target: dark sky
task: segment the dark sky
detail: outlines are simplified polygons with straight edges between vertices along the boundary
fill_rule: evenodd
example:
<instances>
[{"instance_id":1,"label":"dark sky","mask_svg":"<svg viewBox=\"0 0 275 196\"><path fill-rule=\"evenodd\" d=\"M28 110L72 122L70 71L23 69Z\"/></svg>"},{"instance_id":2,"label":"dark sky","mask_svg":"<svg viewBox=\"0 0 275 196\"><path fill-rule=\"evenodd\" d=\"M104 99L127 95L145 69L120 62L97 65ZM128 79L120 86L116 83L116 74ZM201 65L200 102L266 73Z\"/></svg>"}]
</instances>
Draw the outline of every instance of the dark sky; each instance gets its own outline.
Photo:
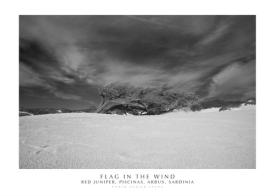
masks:
<instances>
[{"instance_id":1,"label":"dark sky","mask_svg":"<svg viewBox=\"0 0 275 196\"><path fill-rule=\"evenodd\" d=\"M242 100L255 97L256 70L255 61L256 25L255 16L212 16L207 16L20 16L20 36L19 40L20 54L19 60L20 78L20 106L24 107L85 108L100 103L98 88L113 82L127 83L135 86L152 87L167 85L178 91L192 92L203 98L210 98L230 100Z\"/></svg>"}]
</instances>

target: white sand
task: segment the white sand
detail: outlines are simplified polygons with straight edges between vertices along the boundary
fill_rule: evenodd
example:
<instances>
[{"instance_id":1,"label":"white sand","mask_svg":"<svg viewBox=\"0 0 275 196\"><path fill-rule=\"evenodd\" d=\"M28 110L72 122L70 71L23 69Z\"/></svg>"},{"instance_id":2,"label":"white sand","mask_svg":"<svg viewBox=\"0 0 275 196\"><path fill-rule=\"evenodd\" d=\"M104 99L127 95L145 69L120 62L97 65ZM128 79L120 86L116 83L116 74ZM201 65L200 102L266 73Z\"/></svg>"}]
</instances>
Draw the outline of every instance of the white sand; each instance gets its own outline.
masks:
<instances>
[{"instance_id":1,"label":"white sand","mask_svg":"<svg viewBox=\"0 0 275 196\"><path fill-rule=\"evenodd\" d=\"M125 168L180 168L184 169L191 168L256 168L255 143L255 106L247 106L242 108L229 111L219 112L215 109L198 112L177 112L156 116L127 116L83 113L55 114L20 117L20 168Z\"/></svg>"}]
</instances>

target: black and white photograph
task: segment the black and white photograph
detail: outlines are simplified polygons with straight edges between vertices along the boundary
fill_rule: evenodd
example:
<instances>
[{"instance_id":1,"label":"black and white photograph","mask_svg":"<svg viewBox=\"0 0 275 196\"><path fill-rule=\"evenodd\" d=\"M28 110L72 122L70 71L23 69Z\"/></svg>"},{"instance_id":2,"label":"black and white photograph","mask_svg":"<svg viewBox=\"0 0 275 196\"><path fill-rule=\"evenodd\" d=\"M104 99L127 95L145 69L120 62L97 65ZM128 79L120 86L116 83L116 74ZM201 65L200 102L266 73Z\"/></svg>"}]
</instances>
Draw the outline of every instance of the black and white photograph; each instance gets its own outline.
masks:
<instances>
[{"instance_id":1,"label":"black and white photograph","mask_svg":"<svg viewBox=\"0 0 275 196\"><path fill-rule=\"evenodd\" d=\"M12 0L2 2L0 9L1 96L0 107L0 155L0 196L89 196L93 195L130 196L148 195L153 196L274 196L275 159L273 155L275 147L274 106L274 48L275 44L274 7L272 1L221 0L171 0L167 1L133 0L82 0L76 1L54 0Z\"/></svg>"},{"instance_id":2,"label":"black and white photograph","mask_svg":"<svg viewBox=\"0 0 275 196\"><path fill-rule=\"evenodd\" d=\"M256 169L256 15L19 15L19 165L19 169Z\"/></svg>"}]
</instances>

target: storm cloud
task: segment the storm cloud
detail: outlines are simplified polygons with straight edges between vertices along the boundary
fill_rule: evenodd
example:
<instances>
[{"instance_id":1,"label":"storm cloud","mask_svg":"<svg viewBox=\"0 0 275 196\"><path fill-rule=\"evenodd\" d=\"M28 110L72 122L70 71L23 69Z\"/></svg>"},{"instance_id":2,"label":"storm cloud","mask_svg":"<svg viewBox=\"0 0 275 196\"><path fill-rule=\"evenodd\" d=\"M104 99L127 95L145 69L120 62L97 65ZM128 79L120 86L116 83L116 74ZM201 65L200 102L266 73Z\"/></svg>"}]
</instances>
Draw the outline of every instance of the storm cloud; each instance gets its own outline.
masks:
<instances>
[{"instance_id":1,"label":"storm cloud","mask_svg":"<svg viewBox=\"0 0 275 196\"><path fill-rule=\"evenodd\" d=\"M239 100L255 98L256 84L255 69L256 25L255 16L136 16L99 16L20 16L19 40L20 98L20 105L27 107L69 107L74 108L87 107L92 104L97 105L100 100L98 89L110 83L116 82L145 87L156 87L165 85L180 91L192 92L203 98Z\"/></svg>"}]
</instances>

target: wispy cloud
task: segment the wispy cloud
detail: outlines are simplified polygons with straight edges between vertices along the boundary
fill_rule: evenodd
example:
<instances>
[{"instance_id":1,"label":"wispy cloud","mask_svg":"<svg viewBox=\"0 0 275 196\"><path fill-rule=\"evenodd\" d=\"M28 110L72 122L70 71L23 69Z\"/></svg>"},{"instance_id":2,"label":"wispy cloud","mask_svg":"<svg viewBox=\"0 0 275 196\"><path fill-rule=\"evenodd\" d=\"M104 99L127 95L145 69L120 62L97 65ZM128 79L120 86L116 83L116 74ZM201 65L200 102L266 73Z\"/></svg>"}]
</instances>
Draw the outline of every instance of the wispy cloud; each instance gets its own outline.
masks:
<instances>
[{"instance_id":1,"label":"wispy cloud","mask_svg":"<svg viewBox=\"0 0 275 196\"><path fill-rule=\"evenodd\" d=\"M255 54L255 16L20 16L20 87L28 89L33 88L32 95L48 92L47 96L51 95L56 98L77 100L78 102L99 101L98 88L113 82L122 82L142 87L169 85L178 90L191 91L207 97L246 97L255 95L255 61L251 59L245 63L239 60ZM45 89L40 91L37 87Z\"/></svg>"},{"instance_id":2,"label":"wispy cloud","mask_svg":"<svg viewBox=\"0 0 275 196\"><path fill-rule=\"evenodd\" d=\"M211 97L217 97L225 99L223 98L230 97L231 95L231 99L247 99L256 96L255 91L256 93L256 72L255 61L251 61L247 63L239 63L241 62L234 63L229 66L213 77L212 82L209 89L209 93L208 96Z\"/></svg>"}]
</instances>

